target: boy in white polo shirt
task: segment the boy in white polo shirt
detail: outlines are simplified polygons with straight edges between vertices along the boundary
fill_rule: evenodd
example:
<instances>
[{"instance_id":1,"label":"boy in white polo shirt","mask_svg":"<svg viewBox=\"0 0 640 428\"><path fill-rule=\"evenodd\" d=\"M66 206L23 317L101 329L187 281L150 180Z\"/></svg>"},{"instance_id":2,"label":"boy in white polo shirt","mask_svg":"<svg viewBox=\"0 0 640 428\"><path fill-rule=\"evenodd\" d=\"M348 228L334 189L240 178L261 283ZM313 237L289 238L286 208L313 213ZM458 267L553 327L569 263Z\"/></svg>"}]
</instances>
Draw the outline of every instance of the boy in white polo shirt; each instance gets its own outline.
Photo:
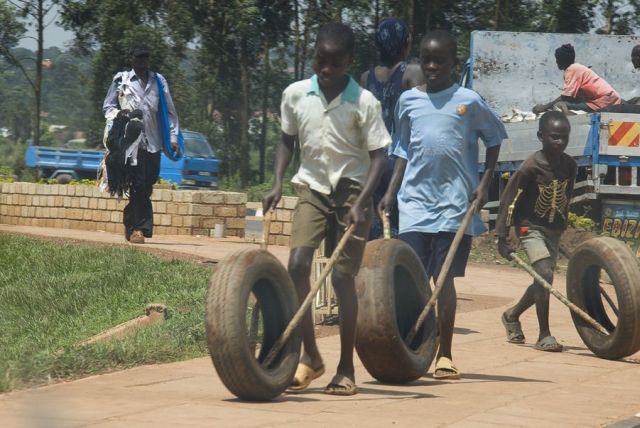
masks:
<instances>
[{"instance_id":1,"label":"boy in white polo shirt","mask_svg":"<svg viewBox=\"0 0 640 428\"><path fill-rule=\"evenodd\" d=\"M297 289L300 300L304 299L310 288L309 278L314 251L323 239L331 246L336 244L346 227L355 223L355 236L348 241L332 273L332 280L340 307L341 355L336 374L325 389L325 393L336 395L352 395L357 393L353 363L357 307L354 279L360 266L373 211L371 196L379 180L385 160L384 151L391 141L382 119L380 104L371 93L361 88L347 73L354 56L354 34L347 25L331 23L321 27L317 36L313 63L314 77L291 84L283 93L281 106L282 126L282 142L277 151L273 190L263 198L263 211L275 208L281 197L283 177L292 156L296 135L300 142L301 158L299 169L293 180L299 199L293 222L288 270ZM305 389L311 381L324 373L325 368L316 344L311 311L307 312L302 324L304 352L291 387L294 391Z\"/></svg>"}]
</instances>

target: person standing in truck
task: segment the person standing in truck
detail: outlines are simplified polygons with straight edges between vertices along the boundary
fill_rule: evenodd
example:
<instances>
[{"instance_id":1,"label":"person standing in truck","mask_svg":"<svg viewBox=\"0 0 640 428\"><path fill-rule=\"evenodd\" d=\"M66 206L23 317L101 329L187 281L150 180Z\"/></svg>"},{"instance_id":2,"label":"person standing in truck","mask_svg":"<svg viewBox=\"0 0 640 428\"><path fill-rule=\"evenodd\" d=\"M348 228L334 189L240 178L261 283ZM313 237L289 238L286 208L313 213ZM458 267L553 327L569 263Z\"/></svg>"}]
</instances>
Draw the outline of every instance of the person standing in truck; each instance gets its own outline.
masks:
<instances>
[{"instance_id":1,"label":"person standing in truck","mask_svg":"<svg viewBox=\"0 0 640 428\"><path fill-rule=\"evenodd\" d=\"M621 98L612 86L588 67L575 62L575 50L571 44L565 44L555 50L556 63L559 69L564 71L564 86L561 95L556 99L546 104L539 104L533 107L533 112L538 114L556 107L566 112L570 110L576 110L588 112L595 112L611 106L621 104Z\"/></svg>"},{"instance_id":2,"label":"person standing in truck","mask_svg":"<svg viewBox=\"0 0 640 428\"><path fill-rule=\"evenodd\" d=\"M165 150L173 159L181 149L178 142L180 133L177 113L165 78L158 73L149 70L150 48L144 44L137 44L131 48L129 52L132 70L119 72L115 75L103 104L103 112L107 121L107 127L115 120L136 111L141 111L143 128L137 140L129 145L124 159L126 179L128 183L129 202L124 209L123 221L125 229L125 237L130 243L143 244L146 238L151 238L153 233L153 211L151 197L153 186L159 178L161 151Z\"/></svg>"},{"instance_id":3,"label":"person standing in truck","mask_svg":"<svg viewBox=\"0 0 640 428\"><path fill-rule=\"evenodd\" d=\"M408 25L402 20L395 18L387 18L380 23L375 34L375 41L380 57L380 65L373 66L362 74L360 80L360 85L372 93L380 101L382 108L382 117L388 132L393 135L395 106L401 94L405 91L424 83L424 78L419 64L407 62L407 58L410 52L412 39ZM392 145L386 158L386 163L383 175L373 195L374 208L378 205L387 190L393 172L394 160ZM374 214L368 240L380 239L383 234L382 222L378 212ZM392 236L396 237L398 233L398 216L397 207L389 214Z\"/></svg>"}]
</instances>

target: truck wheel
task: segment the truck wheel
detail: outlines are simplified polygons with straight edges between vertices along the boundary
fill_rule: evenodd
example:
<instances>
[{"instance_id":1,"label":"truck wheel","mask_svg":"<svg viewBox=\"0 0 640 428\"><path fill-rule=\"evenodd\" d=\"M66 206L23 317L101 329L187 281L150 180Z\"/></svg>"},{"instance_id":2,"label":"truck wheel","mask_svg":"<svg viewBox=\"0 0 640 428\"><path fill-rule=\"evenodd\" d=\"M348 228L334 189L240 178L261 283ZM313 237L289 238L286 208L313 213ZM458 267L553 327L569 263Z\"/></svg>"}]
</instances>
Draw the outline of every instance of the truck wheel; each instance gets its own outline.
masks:
<instances>
[{"instance_id":1,"label":"truck wheel","mask_svg":"<svg viewBox=\"0 0 640 428\"><path fill-rule=\"evenodd\" d=\"M404 339L432 294L421 262L413 250L405 243L396 239L386 240L381 239L368 243L356 282L359 309L357 326L356 349L360 358L368 372L379 381L389 383L404 383L413 381L425 375L433 360L437 349L437 332L435 311L431 312L423 326L410 346L405 343Z\"/></svg>"},{"instance_id":2,"label":"truck wheel","mask_svg":"<svg viewBox=\"0 0 640 428\"><path fill-rule=\"evenodd\" d=\"M61 174L55 177L58 183L61 184L67 184L71 182L74 178L71 174Z\"/></svg>"},{"instance_id":3,"label":"truck wheel","mask_svg":"<svg viewBox=\"0 0 640 428\"><path fill-rule=\"evenodd\" d=\"M630 355L640 350L640 269L636 258L627 245L616 239L609 237L597 237L585 241L576 248L569 261L567 275L567 294L569 299L584 310L611 333L607 336L602 334L578 316L572 313L573 322L584 343L597 356L607 359L619 359ZM609 276L615 292L605 298L601 289L601 275L603 271ZM617 308L613 308L608 311L604 307L617 303ZM617 321L613 314L617 312Z\"/></svg>"},{"instance_id":4,"label":"truck wheel","mask_svg":"<svg viewBox=\"0 0 640 428\"><path fill-rule=\"evenodd\" d=\"M206 300L205 318L208 347L214 365L224 385L239 398L252 401L265 401L276 397L286 390L293 378L299 359L301 338L299 330L295 331L271 365L267 367L261 365L273 345L283 332L299 306L296 291L286 270L278 260L266 250L250 249L236 252L220 262L210 282ZM249 303L258 302L249 310Z\"/></svg>"}]
</instances>

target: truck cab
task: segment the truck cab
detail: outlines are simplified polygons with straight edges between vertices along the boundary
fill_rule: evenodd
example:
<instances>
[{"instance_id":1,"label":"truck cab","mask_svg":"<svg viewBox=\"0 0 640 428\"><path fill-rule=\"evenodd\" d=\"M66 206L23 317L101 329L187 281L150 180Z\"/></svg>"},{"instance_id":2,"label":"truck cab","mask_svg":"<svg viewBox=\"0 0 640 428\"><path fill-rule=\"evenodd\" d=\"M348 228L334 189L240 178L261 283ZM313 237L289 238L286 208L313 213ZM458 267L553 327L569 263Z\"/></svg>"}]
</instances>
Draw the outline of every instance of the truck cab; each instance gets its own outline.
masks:
<instances>
[{"instance_id":1,"label":"truck cab","mask_svg":"<svg viewBox=\"0 0 640 428\"><path fill-rule=\"evenodd\" d=\"M566 43L572 43L576 52L576 62L590 67L616 89L624 100L640 96L639 73L630 62L631 49L639 42L632 36L610 36L590 34L557 34L509 32L475 31L471 34L470 57L462 71L461 84L478 92L504 122L509 138L503 142L487 206L491 213L490 218L495 220L501 193L509 177L527 157L542 147L537 137L538 121L530 112L533 106L557 98L563 88L563 72L556 67L554 49ZM579 167L571 210L590 217L600 224L601 232L624 240L640 254L640 173L640 114L599 112L579 114L568 116L572 128L567 153L575 159ZM482 172L485 153L481 144L479 163Z\"/></svg>"},{"instance_id":2,"label":"truck cab","mask_svg":"<svg viewBox=\"0 0 640 428\"><path fill-rule=\"evenodd\" d=\"M219 161L216 157L205 136L197 132L185 130L183 133L185 145L185 154L179 161L172 161L162 153L161 157L160 178L173 183L180 188L216 189L218 184ZM59 183L64 184L73 180L88 179L96 179L104 156L104 150L80 149L68 147L50 147L29 145L25 154L25 162L28 167L36 169L40 178L57 179Z\"/></svg>"}]
</instances>

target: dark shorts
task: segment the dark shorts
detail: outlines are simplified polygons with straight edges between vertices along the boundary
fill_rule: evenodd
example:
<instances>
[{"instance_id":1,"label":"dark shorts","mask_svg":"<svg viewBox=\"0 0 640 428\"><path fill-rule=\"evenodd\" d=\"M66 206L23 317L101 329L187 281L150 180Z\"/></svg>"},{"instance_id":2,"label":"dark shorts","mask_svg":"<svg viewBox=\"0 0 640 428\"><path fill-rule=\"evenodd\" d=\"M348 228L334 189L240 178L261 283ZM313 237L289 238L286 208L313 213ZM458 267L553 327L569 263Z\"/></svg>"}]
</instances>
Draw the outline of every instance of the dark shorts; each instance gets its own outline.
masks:
<instances>
[{"instance_id":1,"label":"dark shorts","mask_svg":"<svg viewBox=\"0 0 640 428\"><path fill-rule=\"evenodd\" d=\"M429 278L437 278L443 265L448 251L455 235L453 232L425 233L421 232L408 232L399 234L399 239L408 244L416 253L421 260L425 270ZM469 235L464 235L460 243L451 266L450 273L450 277L464 277L466 266L471 247L472 237Z\"/></svg>"},{"instance_id":2,"label":"dark shorts","mask_svg":"<svg viewBox=\"0 0 640 428\"><path fill-rule=\"evenodd\" d=\"M323 240L325 244L324 249L325 256L329 257L343 234L344 230L343 220L360 195L362 188L357 182L342 178L331 195L325 195L310 189L304 185L294 185L299 199L294 215L290 244L290 248L308 247L317 249ZM370 227L373 208L370 201L365 212L366 220L354 232L351 238L346 244L335 265L335 269L343 273L355 276L358 272L363 256L366 243L366 238Z\"/></svg>"}]
</instances>

